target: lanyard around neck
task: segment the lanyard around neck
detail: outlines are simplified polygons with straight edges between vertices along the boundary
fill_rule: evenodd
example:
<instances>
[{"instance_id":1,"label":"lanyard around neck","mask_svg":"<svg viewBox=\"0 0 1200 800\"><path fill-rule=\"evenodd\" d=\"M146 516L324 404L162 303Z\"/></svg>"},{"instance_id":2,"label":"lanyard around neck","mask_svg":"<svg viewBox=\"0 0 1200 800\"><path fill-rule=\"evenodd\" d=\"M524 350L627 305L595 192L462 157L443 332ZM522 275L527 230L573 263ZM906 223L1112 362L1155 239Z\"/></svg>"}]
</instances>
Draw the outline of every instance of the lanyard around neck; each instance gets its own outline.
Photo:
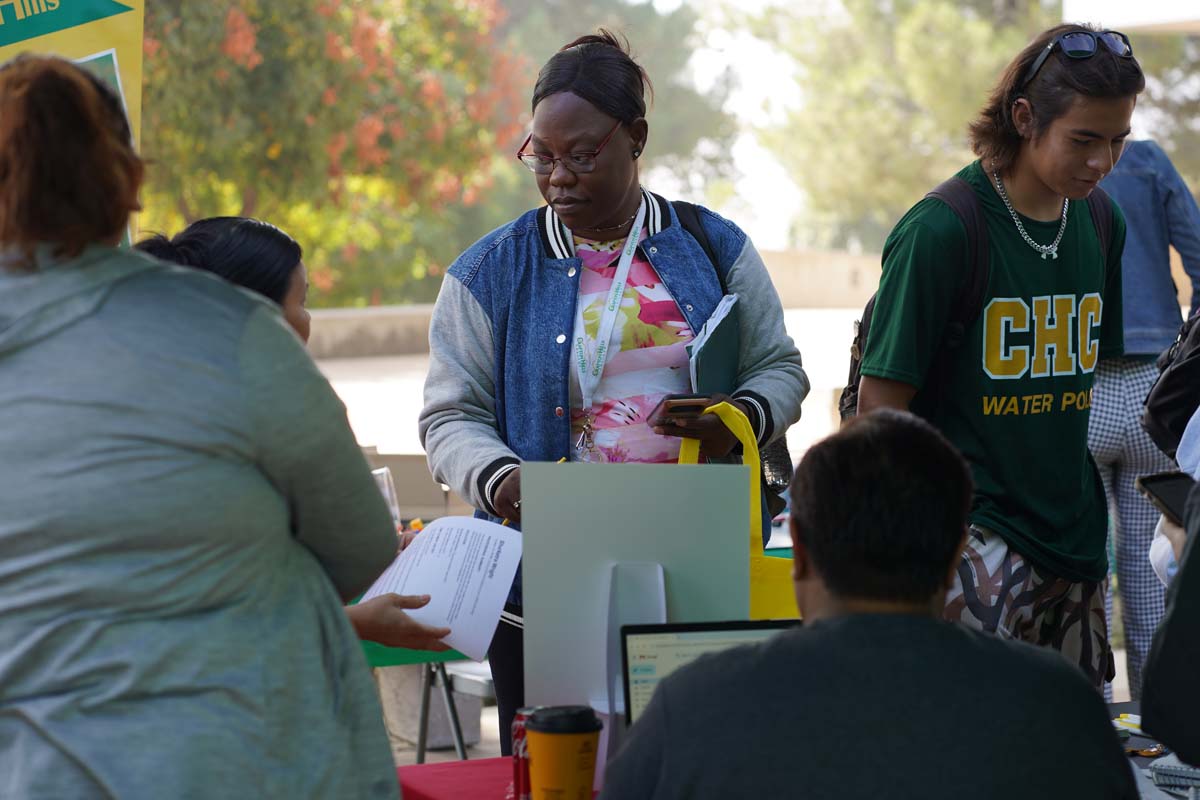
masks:
<instances>
[{"instance_id":1,"label":"lanyard around neck","mask_svg":"<svg viewBox=\"0 0 1200 800\"><path fill-rule=\"evenodd\" d=\"M601 316L598 332L590 353L589 351L584 320L584 309L581 299L577 299L574 361L578 376L584 412L590 414L595 394L608 359L612 334L623 298L634 255L638 246L641 230L647 211L646 202L643 198L625 243Z\"/></svg>"}]
</instances>

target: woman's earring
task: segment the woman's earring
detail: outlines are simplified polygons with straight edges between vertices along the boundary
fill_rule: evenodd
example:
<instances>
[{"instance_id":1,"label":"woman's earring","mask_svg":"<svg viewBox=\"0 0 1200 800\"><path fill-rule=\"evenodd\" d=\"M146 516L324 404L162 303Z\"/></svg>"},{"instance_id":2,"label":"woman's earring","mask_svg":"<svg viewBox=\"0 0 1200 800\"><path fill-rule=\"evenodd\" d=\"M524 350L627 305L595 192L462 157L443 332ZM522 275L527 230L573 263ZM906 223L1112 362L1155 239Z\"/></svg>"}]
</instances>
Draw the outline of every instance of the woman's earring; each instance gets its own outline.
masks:
<instances>
[{"instance_id":1,"label":"woman's earring","mask_svg":"<svg viewBox=\"0 0 1200 800\"><path fill-rule=\"evenodd\" d=\"M641 149L634 149L632 153L632 154L635 159L639 157L641 153Z\"/></svg>"}]
</instances>

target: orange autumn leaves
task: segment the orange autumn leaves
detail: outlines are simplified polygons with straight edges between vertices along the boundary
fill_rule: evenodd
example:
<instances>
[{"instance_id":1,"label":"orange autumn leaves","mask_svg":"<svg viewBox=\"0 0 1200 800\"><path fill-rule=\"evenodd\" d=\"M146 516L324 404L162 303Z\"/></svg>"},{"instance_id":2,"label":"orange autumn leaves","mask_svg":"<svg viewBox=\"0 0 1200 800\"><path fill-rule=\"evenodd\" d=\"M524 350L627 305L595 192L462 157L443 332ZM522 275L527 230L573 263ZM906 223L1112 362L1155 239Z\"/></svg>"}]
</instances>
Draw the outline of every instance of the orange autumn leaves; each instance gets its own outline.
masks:
<instances>
[{"instance_id":1,"label":"orange autumn leaves","mask_svg":"<svg viewBox=\"0 0 1200 800\"><path fill-rule=\"evenodd\" d=\"M237 65L250 71L262 63L264 57L256 50L257 30L255 26L241 9L235 6L229 9L225 22L225 38L221 47L221 52Z\"/></svg>"},{"instance_id":2,"label":"orange autumn leaves","mask_svg":"<svg viewBox=\"0 0 1200 800\"><path fill-rule=\"evenodd\" d=\"M146 8L146 153L153 160L145 225L173 231L192 219L213 214L252 214L278 222L304 241L311 279L324 303L393 302L413 285L439 273L450 255L446 228L460 209L486 201L498 158L508 159L521 138L526 92L533 67L524 56L515 53L499 28L504 12L494 0L239 0L218 4L157 0Z\"/></svg>"},{"instance_id":3,"label":"orange autumn leaves","mask_svg":"<svg viewBox=\"0 0 1200 800\"><path fill-rule=\"evenodd\" d=\"M233 98L250 87L261 93L265 82L246 77L267 65L277 80L289 80L293 64L282 70L279 56L304 51L313 71L321 74L312 103L291 116L296 124L311 131L323 158L317 163L303 157L299 161L307 170L316 167L336 182L349 175L399 175L409 184L396 194L400 200L431 202L435 208L458 199L473 204L500 142L506 145L521 133L523 105L518 89L531 68L524 57L507 52L495 35L505 13L496 0L316 0L267 3L260 0L246 0L207 12L219 26L216 47L223 59L208 62L216 86ZM179 13L170 17L165 10L150 14L144 46L150 72L156 62L177 57L179 42L193 35L182 23L194 26L197 11L177 2ZM296 144L272 135L259 149L270 162L286 163ZM255 97L249 102L258 110L263 132L271 131L270 98ZM152 21L161 13L166 23L157 31ZM341 194L336 184L331 191L335 202ZM326 64L311 63L314 56Z\"/></svg>"}]
</instances>

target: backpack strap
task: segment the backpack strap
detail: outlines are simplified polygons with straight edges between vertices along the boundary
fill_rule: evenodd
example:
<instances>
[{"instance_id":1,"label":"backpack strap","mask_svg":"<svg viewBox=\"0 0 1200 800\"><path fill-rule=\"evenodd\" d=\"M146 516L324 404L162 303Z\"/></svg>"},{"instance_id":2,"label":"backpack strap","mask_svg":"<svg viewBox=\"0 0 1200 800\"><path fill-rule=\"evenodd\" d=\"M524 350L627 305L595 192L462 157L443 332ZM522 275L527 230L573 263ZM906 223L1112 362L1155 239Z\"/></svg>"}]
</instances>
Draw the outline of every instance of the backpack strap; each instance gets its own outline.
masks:
<instances>
[{"instance_id":1,"label":"backpack strap","mask_svg":"<svg viewBox=\"0 0 1200 800\"><path fill-rule=\"evenodd\" d=\"M771 517L778 515L787 507L782 495L792 480L792 461L785 436L761 448L760 459L767 513ZM670 202L683 229L698 242L708 258L718 278L723 295L729 294L726 278L719 259L701 222L698 206L680 199Z\"/></svg>"},{"instance_id":2,"label":"backpack strap","mask_svg":"<svg viewBox=\"0 0 1200 800\"><path fill-rule=\"evenodd\" d=\"M925 196L944 202L960 220L964 227L966 235L966 250L964 254L968 272L955 297L954 309L948 324L943 346L949 348L957 347L964 340L966 330L982 312L983 303L990 276L990 261L989 240L981 202L975 189L965 179L955 176L941 183Z\"/></svg>"},{"instance_id":3,"label":"backpack strap","mask_svg":"<svg viewBox=\"0 0 1200 800\"><path fill-rule=\"evenodd\" d=\"M721 269L720 262L700 219L698 207L694 204L680 200L670 202L682 227L698 242L706 254L718 277L723 295L729 294L725 276Z\"/></svg>"},{"instance_id":4,"label":"backpack strap","mask_svg":"<svg viewBox=\"0 0 1200 800\"><path fill-rule=\"evenodd\" d=\"M1108 194L1099 187L1095 187L1086 200L1101 247L1102 254L1106 263L1112 238L1112 231L1114 219L1113 203Z\"/></svg>"}]
</instances>

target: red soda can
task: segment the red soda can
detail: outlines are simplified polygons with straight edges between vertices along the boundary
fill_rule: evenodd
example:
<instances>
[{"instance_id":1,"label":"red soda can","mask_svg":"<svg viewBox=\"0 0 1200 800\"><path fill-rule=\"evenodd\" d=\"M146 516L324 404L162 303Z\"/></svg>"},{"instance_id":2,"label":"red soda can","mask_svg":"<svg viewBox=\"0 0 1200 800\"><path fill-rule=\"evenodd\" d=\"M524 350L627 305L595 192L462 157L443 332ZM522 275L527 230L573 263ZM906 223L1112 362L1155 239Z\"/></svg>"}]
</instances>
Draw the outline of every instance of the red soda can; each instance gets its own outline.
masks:
<instances>
[{"instance_id":1,"label":"red soda can","mask_svg":"<svg viewBox=\"0 0 1200 800\"><path fill-rule=\"evenodd\" d=\"M525 724L527 720L539 707L533 706L518 709L515 714L512 725L512 751L514 775L512 796L513 800L532 800L528 753Z\"/></svg>"}]
</instances>

